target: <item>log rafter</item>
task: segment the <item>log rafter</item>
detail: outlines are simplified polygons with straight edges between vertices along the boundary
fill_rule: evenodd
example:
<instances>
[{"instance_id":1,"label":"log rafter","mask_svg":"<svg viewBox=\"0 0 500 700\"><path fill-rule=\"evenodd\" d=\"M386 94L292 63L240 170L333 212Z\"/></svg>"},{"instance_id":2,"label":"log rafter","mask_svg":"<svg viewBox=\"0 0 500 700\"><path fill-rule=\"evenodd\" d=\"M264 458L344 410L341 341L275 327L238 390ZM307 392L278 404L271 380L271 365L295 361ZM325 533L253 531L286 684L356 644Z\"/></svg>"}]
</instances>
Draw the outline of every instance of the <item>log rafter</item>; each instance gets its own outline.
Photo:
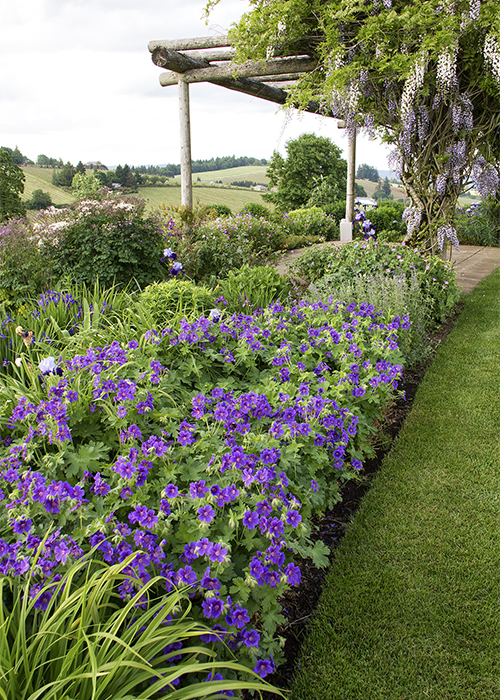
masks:
<instances>
[{"instance_id":1,"label":"log rafter","mask_svg":"<svg viewBox=\"0 0 500 700\"><path fill-rule=\"evenodd\" d=\"M250 61L238 65L232 63L232 49L227 44L227 37L208 37L202 38L150 42L149 47L154 65L169 69L160 75L160 85L167 86L178 84L180 77L185 83L207 82L282 105L286 104L289 94L284 88L290 88L298 80L315 68L316 63L307 56L282 58L264 62ZM324 113L319 103L312 101L300 107L304 111L312 113ZM215 65L209 61L207 51L214 49L219 50L231 49L230 53L222 60L222 54L214 54ZM279 82L287 83L280 87Z\"/></svg>"}]
</instances>

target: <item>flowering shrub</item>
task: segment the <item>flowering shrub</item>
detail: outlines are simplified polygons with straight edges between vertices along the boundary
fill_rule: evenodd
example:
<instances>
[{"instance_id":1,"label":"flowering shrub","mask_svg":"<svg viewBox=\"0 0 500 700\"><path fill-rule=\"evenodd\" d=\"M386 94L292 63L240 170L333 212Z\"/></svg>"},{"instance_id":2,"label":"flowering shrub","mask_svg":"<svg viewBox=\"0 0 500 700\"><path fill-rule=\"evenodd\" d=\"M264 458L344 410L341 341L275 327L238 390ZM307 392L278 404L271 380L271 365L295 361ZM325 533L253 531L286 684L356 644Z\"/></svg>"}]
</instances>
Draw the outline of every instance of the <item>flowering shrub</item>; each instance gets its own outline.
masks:
<instances>
[{"instance_id":1,"label":"flowering shrub","mask_svg":"<svg viewBox=\"0 0 500 700\"><path fill-rule=\"evenodd\" d=\"M12 219L0 225L0 301L6 304L9 308L14 309L22 305L26 297L40 292L50 279L50 261L41 256L37 241L26 219Z\"/></svg>"},{"instance_id":2,"label":"flowering shrub","mask_svg":"<svg viewBox=\"0 0 500 700\"><path fill-rule=\"evenodd\" d=\"M308 249L292 266L293 272L311 281L317 281L326 274L332 276L332 285L363 275L369 276L377 272L394 275L405 275L408 280L415 271L422 296L428 300L432 322L443 322L460 297L460 292L456 284L453 265L435 256L424 258L418 252L404 245L393 246L383 243L365 243L356 242L340 247L326 244L319 249Z\"/></svg>"},{"instance_id":3,"label":"flowering shrub","mask_svg":"<svg viewBox=\"0 0 500 700\"><path fill-rule=\"evenodd\" d=\"M145 201L134 197L119 198L107 197L102 199L86 199L79 201L71 212L71 218L64 227L59 223L60 228L57 242L53 244L54 273L60 277L66 274L79 283L92 284L97 280L105 286L117 285L123 288L133 280L143 287L166 276L160 259L163 248L163 231L158 220L151 216L144 218ZM36 231L43 241L46 229L42 228Z\"/></svg>"},{"instance_id":4,"label":"flowering shrub","mask_svg":"<svg viewBox=\"0 0 500 700\"><path fill-rule=\"evenodd\" d=\"M63 376L51 373L21 391L17 385L5 386L1 404L0 497L5 507L0 516L0 573L26 577L42 537L54 526L34 567L32 595L92 546L107 563L119 563L135 555L119 591L125 601L135 594L138 580L145 583L158 572L168 593L175 585L191 585L194 615L214 628L203 640L223 654L220 638L263 678L273 669L271 654L279 661L279 642L273 635L281 619L278 599L285 589L301 581L297 557L311 556L318 565L326 562L324 545L311 543L309 517L338 500L342 482L356 475L369 451L371 426L396 388L401 369L396 333L408 321L398 318L380 325L372 306L301 303L289 310L277 304L255 314L182 322L179 329L149 330L140 340L89 348L86 352L58 364Z\"/></svg>"},{"instance_id":5,"label":"flowering shrub","mask_svg":"<svg viewBox=\"0 0 500 700\"><path fill-rule=\"evenodd\" d=\"M208 280L212 277L225 277L231 269L238 269L245 263L256 265L264 259L273 251L278 249L281 238L280 230L264 218L257 219L249 214L239 214L232 217L222 218L200 223L191 234L185 234L178 240L175 249L182 261L187 274L196 281Z\"/></svg>"},{"instance_id":6,"label":"flowering shrub","mask_svg":"<svg viewBox=\"0 0 500 700\"><path fill-rule=\"evenodd\" d=\"M211 232L220 232L228 235L232 239L237 240L246 239L252 251L265 254L279 249L281 237L281 230L263 217L257 218L249 214L240 214L222 219L218 219L213 222L208 222L195 233L198 240L202 236L210 235Z\"/></svg>"}]
</instances>

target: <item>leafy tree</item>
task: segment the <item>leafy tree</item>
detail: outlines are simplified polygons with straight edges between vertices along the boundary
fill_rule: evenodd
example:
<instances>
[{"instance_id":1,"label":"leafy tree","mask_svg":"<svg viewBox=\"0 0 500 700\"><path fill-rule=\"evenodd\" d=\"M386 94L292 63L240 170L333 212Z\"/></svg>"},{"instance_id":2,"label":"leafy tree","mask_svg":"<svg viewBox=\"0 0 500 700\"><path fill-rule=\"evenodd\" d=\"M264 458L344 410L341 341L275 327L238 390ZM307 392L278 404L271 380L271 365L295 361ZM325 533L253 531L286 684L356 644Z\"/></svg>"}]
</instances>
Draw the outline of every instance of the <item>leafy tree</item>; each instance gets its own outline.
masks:
<instances>
[{"instance_id":1,"label":"leafy tree","mask_svg":"<svg viewBox=\"0 0 500 700\"><path fill-rule=\"evenodd\" d=\"M21 153L16 145L15 149L12 152L12 162L17 165L22 165L26 161L26 157Z\"/></svg>"},{"instance_id":2,"label":"leafy tree","mask_svg":"<svg viewBox=\"0 0 500 700\"><path fill-rule=\"evenodd\" d=\"M114 172L114 176L113 181L121 185L125 184L124 183L123 167L120 165L118 165L115 170Z\"/></svg>"},{"instance_id":3,"label":"leafy tree","mask_svg":"<svg viewBox=\"0 0 500 700\"><path fill-rule=\"evenodd\" d=\"M51 195L39 189L33 191L30 201L29 199L26 205L29 209L35 209L39 210L49 208L52 204Z\"/></svg>"},{"instance_id":4,"label":"leafy tree","mask_svg":"<svg viewBox=\"0 0 500 700\"><path fill-rule=\"evenodd\" d=\"M84 165L80 159L76 167L76 173L81 174L79 175L84 175L86 174L86 170Z\"/></svg>"},{"instance_id":5,"label":"leafy tree","mask_svg":"<svg viewBox=\"0 0 500 700\"><path fill-rule=\"evenodd\" d=\"M99 183L100 186L107 186L108 182L107 181L107 172L111 172L112 171L103 172L105 171L96 170L94 174L95 178Z\"/></svg>"},{"instance_id":6,"label":"leafy tree","mask_svg":"<svg viewBox=\"0 0 500 700\"><path fill-rule=\"evenodd\" d=\"M341 157L341 150L329 139L308 133L288 141L286 145L286 158L282 157L278 152L274 152L266 173L270 181L270 188L276 188L275 191L266 192L262 196L265 201L274 203L278 208L285 210L297 209L305 205L314 206L325 200L331 201L345 197L347 164Z\"/></svg>"},{"instance_id":7,"label":"leafy tree","mask_svg":"<svg viewBox=\"0 0 500 700\"><path fill-rule=\"evenodd\" d=\"M373 198L377 200L388 200L393 199L393 195L392 195L390 183L387 177L383 180L379 180L377 187L374 192Z\"/></svg>"},{"instance_id":8,"label":"leafy tree","mask_svg":"<svg viewBox=\"0 0 500 700\"><path fill-rule=\"evenodd\" d=\"M123 169L123 181L122 183L125 188L132 190L137 190L137 182L135 174L131 170L129 166L126 163Z\"/></svg>"},{"instance_id":9,"label":"leafy tree","mask_svg":"<svg viewBox=\"0 0 500 700\"><path fill-rule=\"evenodd\" d=\"M76 173L76 168L68 161L63 167L60 172L54 171L52 178L52 184L64 187L72 187L73 179Z\"/></svg>"},{"instance_id":10,"label":"leafy tree","mask_svg":"<svg viewBox=\"0 0 500 700\"><path fill-rule=\"evenodd\" d=\"M0 151L0 222L12 217L19 216L23 216L26 212L25 207L21 200L21 195L24 191L25 176L21 168L17 165L13 163L12 156L7 149L3 148Z\"/></svg>"},{"instance_id":11,"label":"leafy tree","mask_svg":"<svg viewBox=\"0 0 500 700\"><path fill-rule=\"evenodd\" d=\"M458 196L471 177L482 196L496 193L500 178L500 16L496 0L313 0L252 0L253 10L244 16L230 35L231 42L237 46L237 60L308 53L317 61L317 68L302 79L290 98L290 105L315 99L327 110L344 119L351 134L360 127L394 145L391 165L401 179L411 200L405 214L408 230L407 239L434 250L448 237L456 243L456 232L453 225Z\"/></svg>"},{"instance_id":12,"label":"leafy tree","mask_svg":"<svg viewBox=\"0 0 500 700\"><path fill-rule=\"evenodd\" d=\"M379 178L378 170L374 167L367 164L360 164L357 169L356 177L359 179L366 179L373 182L378 182Z\"/></svg>"},{"instance_id":13,"label":"leafy tree","mask_svg":"<svg viewBox=\"0 0 500 700\"><path fill-rule=\"evenodd\" d=\"M358 197L367 197L367 193L364 187L355 182L355 196Z\"/></svg>"},{"instance_id":14,"label":"leafy tree","mask_svg":"<svg viewBox=\"0 0 500 700\"><path fill-rule=\"evenodd\" d=\"M76 172L72 182L72 187L78 199L92 197L102 186L100 181L96 176L94 172L91 172L87 175Z\"/></svg>"}]
</instances>

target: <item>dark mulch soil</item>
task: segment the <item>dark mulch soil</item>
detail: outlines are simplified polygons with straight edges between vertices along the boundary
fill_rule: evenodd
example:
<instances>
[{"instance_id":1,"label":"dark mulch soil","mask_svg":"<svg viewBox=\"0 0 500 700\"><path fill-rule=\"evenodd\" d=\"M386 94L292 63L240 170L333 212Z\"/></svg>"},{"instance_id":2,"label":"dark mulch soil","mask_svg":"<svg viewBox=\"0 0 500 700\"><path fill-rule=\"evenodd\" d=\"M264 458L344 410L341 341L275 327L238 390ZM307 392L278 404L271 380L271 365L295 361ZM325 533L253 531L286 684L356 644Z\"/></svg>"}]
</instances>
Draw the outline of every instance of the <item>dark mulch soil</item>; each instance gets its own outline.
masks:
<instances>
[{"instance_id":1,"label":"dark mulch soil","mask_svg":"<svg viewBox=\"0 0 500 700\"><path fill-rule=\"evenodd\" d=\"M411 409L418 386L431 362L437 345L446 337L452 328L462 309L461 305L453 315L437 331L429 336L428 341L432 351L426 363L411 371L405 371L404 378L398 387L405 392L405 399L398 399L393 402L384 415L384 420L377 443L375 456L364 464L362 480L349 482L343 488L341 501L333 508L315 520L316 530L316 539L320 539L329 547L332 557L336 548L342 539L346 527L358 509L361 499L369 488L371 481L391 447ZM321 583L325 575L325 570L316 568L309 560L302 560L300 564L302 575L301 583L298 587L290 589L282 599L283 613L287 618L286 623L278 630L278 634L285 639L285 661L272 676L268 676L265 680L282 689L289 690L292 684L301 645L307 632L308 622L321 594ZM278 696L268 693L263 693L263 700L273 700Z\"/></svg>"}]
</instances>

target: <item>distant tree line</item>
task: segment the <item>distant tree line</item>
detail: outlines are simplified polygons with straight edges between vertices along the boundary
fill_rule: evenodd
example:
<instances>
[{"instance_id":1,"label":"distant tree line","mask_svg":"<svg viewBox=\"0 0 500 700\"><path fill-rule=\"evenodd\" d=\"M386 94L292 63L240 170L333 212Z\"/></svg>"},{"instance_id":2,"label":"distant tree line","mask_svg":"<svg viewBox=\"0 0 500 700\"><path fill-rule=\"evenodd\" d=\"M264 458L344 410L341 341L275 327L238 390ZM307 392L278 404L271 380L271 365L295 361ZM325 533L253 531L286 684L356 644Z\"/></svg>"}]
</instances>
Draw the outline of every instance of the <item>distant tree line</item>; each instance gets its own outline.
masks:
<instances>
[{"instance_id":1,"label":"distant tree line","mask_svg":"<svg viewBox=\"0 0 500 700\"><path fill-rule=\"evenodd\" d=\"M219 157L206 160L192 160L192 172L195 173L226 169L251 165L268 165L267 159L259 159L251 157L237 157L233 156ZM133 172L141 174L154 175L170 177L174 177L180 173L180 164L168 164L164 166L147 166L143 165L132 168Z\"/></svg>"},{"instance_id":2,"label":"distant tree line","mask_svg":"<svg viewBox=\"0 0 500 700\"><path fill-rule=\"evenodd\" d=\"M253 181L245 180L241 180L243 181L232 181L230 184L233 186L237 187L250 188L256 185L257 183Z\"/></svg>"}]
</instances>

